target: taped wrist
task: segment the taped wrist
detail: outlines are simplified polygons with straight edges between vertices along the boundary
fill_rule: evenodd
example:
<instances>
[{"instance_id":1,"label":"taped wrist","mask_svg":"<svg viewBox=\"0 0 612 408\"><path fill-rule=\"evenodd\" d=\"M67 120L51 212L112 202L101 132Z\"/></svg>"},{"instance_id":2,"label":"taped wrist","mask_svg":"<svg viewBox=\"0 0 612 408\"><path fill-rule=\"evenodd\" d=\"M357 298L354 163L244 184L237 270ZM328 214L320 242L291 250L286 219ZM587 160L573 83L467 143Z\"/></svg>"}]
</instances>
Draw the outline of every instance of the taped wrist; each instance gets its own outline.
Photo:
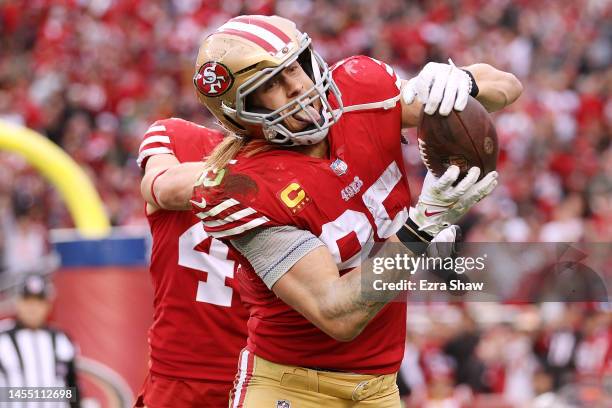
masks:
<instances>
[{"instance_id":1,"label":"taped wrist","mask_svg":"<svg viewBox=\"0 0 612 408\"><path fill-rule=\"evenodd\" d=\"M465 73L467 73L470 79L470 87L469 92L470 96L475 97L479 94L479 89L474 77L472 73L468 70L462 69Z\"/></svg>"},{"instance_id":2,"label":"taped wrist","mask_svg":"<svg viewBox=\"0 0 612 408\"><path fill-rule=\"evenodd\" d=\"M416 255L420 255L426 251L429 244L434 237L423 231L419 231L419 227L417 225L412 219L408 218L407 222L404 224L396 234L400 241Z\"/></svg>"}]
</instances>

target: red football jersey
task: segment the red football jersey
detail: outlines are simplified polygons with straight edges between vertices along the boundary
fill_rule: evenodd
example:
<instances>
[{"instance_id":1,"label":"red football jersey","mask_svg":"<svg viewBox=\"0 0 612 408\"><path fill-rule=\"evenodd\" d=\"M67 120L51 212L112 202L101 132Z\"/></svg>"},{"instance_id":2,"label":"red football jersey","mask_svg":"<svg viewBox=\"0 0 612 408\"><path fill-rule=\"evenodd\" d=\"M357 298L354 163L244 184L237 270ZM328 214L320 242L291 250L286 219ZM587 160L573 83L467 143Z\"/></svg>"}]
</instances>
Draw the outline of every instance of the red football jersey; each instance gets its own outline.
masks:
<instances>
[{"instance_id":1,"label":"red football jersey","mask_svg":"<svg viewBox=\"0 0 612 408\"><path fill-rule=\"evenodd\" d=\"M154 322L149 331L150 357L151 372L171 377L226 382L229 391L236 372L239 351L246 345L248 313L241 304L234 275L240 266L234 252L224 243L209 236L204 230L201 223L190 211L173 211L159 210L148 216L153 240L150 269L154 292ZM138 159L139 165L144 168L147 158L157 154L173 154L180 162L199 161L212 150L223 138L222 134L180 119L173 118L155 122L147 131L142 142Z\"/></svg>"},{"instance_id":2,"label":"red football jersey","mask_svg":"<svg viewBox=\"0 0 612 408\"><path fill-rule=\"evenodd\" d=\"M341 92L345 107L388 101L387 109L368 106L369 110L347 111L329 131L330 158L315 158L286 149L278 148L248 157L241 155L223 170L209 175L203 184L195 188L194 209L203 221L206 231L222 240L232 238L259 226L292 225L310 231L325 242L342 272L359 265L362 248L367 241L381 241L394 234L407 219L410 196L405 177L400 143L401 109L399 102L399 79L387 65L367 57L357 55L335 65L333 77ZM242 300L250 310L248 350L261 357L278 363L370 374L394 373L398 370L402 359L405 341L406 303L391 303L384 307L357 338L350 342L338 342L327 335L274 295L245 261L239 277ZM330 97L331 106L337 107L337 102Z\"/></svg>"}]
</instances>

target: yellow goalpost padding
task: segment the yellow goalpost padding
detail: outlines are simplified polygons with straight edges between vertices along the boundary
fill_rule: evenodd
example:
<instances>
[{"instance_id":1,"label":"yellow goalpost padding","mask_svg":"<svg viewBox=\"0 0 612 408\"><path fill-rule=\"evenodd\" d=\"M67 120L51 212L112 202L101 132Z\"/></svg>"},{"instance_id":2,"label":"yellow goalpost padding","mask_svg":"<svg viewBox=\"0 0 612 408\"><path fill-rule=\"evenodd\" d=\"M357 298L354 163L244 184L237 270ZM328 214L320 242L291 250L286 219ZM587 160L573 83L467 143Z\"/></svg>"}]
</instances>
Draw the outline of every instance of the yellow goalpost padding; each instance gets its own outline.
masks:
<instances>
[{"instance_id":1,"label":"yellow goalpost padding","mask_svg":"<svg viewBox=\"0 0 612 408\"><path fill-rule=\"evenodd\" d=\"M100 198L90 179L74 160L65 152L47 138L32 130L24 127L2 121L0 121L0 149L14 152L22 156L57 188L67 206L79 233L86 238L102 238L110 233L110 224Z\"/></svg>"}]
</instances>

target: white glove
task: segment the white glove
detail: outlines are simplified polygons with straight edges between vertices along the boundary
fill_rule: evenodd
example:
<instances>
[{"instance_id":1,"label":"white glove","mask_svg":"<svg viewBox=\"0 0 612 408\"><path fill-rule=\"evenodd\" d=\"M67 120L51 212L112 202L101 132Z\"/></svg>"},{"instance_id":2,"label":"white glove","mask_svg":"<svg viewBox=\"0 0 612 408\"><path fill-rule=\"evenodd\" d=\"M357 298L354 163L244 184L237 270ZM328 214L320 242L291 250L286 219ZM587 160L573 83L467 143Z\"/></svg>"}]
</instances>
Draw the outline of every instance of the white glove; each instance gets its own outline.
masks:
<instances>
[{"instance_id":1,"label":"white glove","mask_svg":"<svg viewBox=\"0 0 612 408\"><path fill-rule=\"evenodd\" d=\"M419 101L425 105L424 112L430 115L434 114L439 106L439 113L444 116L448 116L453 108L458 111L462 111L466 107L473 84L470 75L464 71L456 67L451 60L451 64L434 63L434 62L427 63L417 76L409 80L402 90L402 98L406 104L411 104L417 96Z\"/></svg>"},{"instance_id":2,"label":"white glove","mask_svg":"<svg viewBox=\"0 0 612 408\"><path fill-rule=\"evenodd\" d=\"M431 243L454 243L461 238L461 228L456 225L451 225L444 228L432 239Z\"/></svg>"},{"instance_id":3,"label":"white glove","mask_svg":"<svg viewBox=\"0 0 612 408\"><path fill-rule=\"evenodd\" d=\"M457 222L472 206L491 193L497 185L498 172L494 171L489 173L477 183L481 170L477 167L472 167L467 174L457 185L453 186L460 173L460 168L452 164L438 180L430 171L426 175L421 193L415 207L411 207L409 213L410 219L418 226L420 231L424 231L432 236L436 236L443 229Z\"/></svg>"},{"instance_id":4,"label":"white glove","mask_svg":"<svg viewBox=\"0 0 612 408\"><path fill-rule=\"evenodd\" d=\"M426 250L427 257L438 257L443 258L456 256L457 250L456 244L460 241L462 237L461 228L456 225L451 225L451 226L443 228L431 241Z\"/></svg>"}]
</instances>

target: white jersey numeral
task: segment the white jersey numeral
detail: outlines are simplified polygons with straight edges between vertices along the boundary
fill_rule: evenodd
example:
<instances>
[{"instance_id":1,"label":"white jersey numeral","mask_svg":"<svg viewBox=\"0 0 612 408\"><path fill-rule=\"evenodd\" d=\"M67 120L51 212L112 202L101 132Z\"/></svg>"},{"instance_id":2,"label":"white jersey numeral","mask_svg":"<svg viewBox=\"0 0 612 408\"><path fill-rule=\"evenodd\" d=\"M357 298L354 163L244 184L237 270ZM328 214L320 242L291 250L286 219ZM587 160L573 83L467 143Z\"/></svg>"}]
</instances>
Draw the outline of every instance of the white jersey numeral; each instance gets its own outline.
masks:
<instances>
[{"instance_id":1,"label":"white jersey numeral","mask_svg":"<svg viewBox=\"0 0 612 408\"><path fill-rule=\"evenodd\" d=\"M340 270L354 267L360 264L360 251L349 259L343 262L341 261L340 250L338 240L353 232L355 233L362 248L368 240L372 240L373 234L373 230L367 217L364 213L347 209L335 220L327 223L322 226L322 232L319 238L326 244Z\"/></svg>"},{"instance_id":2,"label":"white jersey numeral","mask_svg":"<svg viewBox=\"0 0 612 408\"><path fill-rule=\"evenodd\" d=\"M401 171L394 160L382 174L366 191L361 198L372 215L376 224L378 238L385 239L392 235L407 221L408 213L406 207L401 211L391 220L383 204L384 200L386 199L402 177Z\"/></svg>"},{"instance_id":3,"label":"white jersey numeral","mask_svg":"<svg viewBox=\"0 0 612 408\"><path fill-rule=\"evenodd\" d=\"M231 287L227 286L225 282L226 278L233 278L235 262L231 260L227 259L229 249L227 245L216 239L212 239L209 252L207 253L194 249L208 237L201 223L197 223L192 226L179 237L179 250L178 265L208 273L206 281L198 281L196 297L196 301L203 302L226 307L231 307L233 291Z\"/></svg>"},{"instance_id":4,"label":"white jersey numeral","mask_svg":"<svg viewBox=\"0 0 612 408\"><path fill-rule=\"evenodd\" d=\"M338 218L323 225L321 234L319 238L327 245L340 270L358 266L361 262L360 255L363 250L370 251L364 245L373 241L373 226L377 230L376 234L381 240L393 235L408 219L408 210L404 207L392 220L382 204L403 176L397 164L393 161L376 181L363 194L362 199L374 219L374 226L371 223L365 213L347 209ZM344 262L341 261L340 250L338 241L348 236L351 232L355 233L361 246L362 250Z\"/></svg>"}]
</instances>

